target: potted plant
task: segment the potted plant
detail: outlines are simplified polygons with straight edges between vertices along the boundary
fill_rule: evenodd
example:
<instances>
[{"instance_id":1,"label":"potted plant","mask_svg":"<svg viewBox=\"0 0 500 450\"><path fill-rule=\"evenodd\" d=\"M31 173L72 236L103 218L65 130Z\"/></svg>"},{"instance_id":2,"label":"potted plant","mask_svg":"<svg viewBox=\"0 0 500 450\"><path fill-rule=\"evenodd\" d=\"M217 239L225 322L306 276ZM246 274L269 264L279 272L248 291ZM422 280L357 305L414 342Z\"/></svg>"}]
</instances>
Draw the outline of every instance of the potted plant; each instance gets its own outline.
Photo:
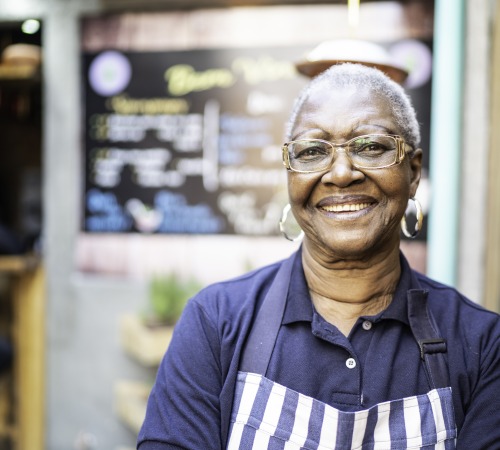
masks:
<instances>
[{"instance_id":1,"label":"potted plant","mask_svg":"<svg viewBox=\"0 0 500 450\"><path fill-rule=\"evenodd\" d=\"M171 273L164 276L160 276L156 275L151 278L149 285L149 307L144 316L144 320L147 325L151 327L162 326L170 326L175 325L183 310L188 299L201 289L200 284L194 279L183 279L175 273Z\"/></svg>"}]
</instances>

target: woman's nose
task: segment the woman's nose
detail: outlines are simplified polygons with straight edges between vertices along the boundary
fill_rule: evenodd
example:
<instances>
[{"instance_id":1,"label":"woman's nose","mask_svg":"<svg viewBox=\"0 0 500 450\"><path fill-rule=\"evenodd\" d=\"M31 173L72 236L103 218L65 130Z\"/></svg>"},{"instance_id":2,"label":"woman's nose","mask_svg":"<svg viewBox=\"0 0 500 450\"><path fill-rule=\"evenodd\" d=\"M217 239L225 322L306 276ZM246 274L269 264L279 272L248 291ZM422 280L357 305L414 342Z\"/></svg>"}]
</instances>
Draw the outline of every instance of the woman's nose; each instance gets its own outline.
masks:
<instances>
[{"instance_id":1,"label":"woman's nose","mask_svg":"<svg viewBox=\"0 0 500 450\"><path fill-rule=\"evenodd\" d=\"M322 176L322 181L326 183L332 183L340 187L345 187L354 182L362 180L364 178L364 174L353 166L351 161L345 151L340 150L336 152L332 165L328 171Z\"/></svg>"}]
</instances>

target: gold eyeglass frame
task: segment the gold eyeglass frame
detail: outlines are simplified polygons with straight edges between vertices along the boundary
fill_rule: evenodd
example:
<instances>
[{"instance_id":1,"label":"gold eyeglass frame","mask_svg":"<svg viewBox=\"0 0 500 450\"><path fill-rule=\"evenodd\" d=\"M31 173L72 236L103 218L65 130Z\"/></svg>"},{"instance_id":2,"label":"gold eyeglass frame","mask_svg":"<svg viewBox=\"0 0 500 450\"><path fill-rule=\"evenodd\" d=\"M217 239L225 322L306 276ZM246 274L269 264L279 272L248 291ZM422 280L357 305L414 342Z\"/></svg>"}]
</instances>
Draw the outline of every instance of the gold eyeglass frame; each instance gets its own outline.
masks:
<instances>
[{"instance_id":1,"label":"gold eyeglass frame","mask_svg":"<svg viewBox=\"0 0 500 450\"><path fill-rule=\"evenodd\" d=\"M353 167L359 169L375 170L390 167L399 164L403 161L406 154L411 152L413 148L407 144L402 137L398 135L378 134L369 134L355 137L343 143L339 144L329 141L321 139L300 139L287 142L282 146L282 157L283 163L287 170L298 173L315 173L330 170L335 160L333 152L330 163L324 168L316 170L305 171L301 170L293 169L290 164L290 157L288 149L289 145L296 142L312 141L325 143L329 145L338 152L338 148L342 149L347 156ZM368 167L357 164L353 162L347 149L352 142L362 138L370 137L371 136L390 137L395 139L397 149L395 161L389 164L377 167ZM410 150L406 150L407 146Z\"/></svg>"}]
</instances>

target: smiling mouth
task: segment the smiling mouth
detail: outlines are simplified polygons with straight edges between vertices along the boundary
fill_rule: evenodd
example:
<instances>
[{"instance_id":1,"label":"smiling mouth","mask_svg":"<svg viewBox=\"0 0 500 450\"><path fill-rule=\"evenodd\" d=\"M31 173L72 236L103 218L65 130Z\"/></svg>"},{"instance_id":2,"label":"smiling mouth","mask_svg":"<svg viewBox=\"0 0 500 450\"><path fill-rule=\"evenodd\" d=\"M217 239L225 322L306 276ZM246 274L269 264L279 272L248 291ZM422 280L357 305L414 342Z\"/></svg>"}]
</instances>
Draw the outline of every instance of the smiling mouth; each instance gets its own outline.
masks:
<instances>
[{"instance_id":1,"label":"smiling mouth","mask_svg":"<svg viewBox=\"0 0 500 450\"><path fill-rule=\"evenodd\" d=\"M322 206L322 209L328 212L353 212L362 210L367 208L373 204L371 203L357 203L355 204L344 204L334 205Z\"/></svg>"}]
</instances>

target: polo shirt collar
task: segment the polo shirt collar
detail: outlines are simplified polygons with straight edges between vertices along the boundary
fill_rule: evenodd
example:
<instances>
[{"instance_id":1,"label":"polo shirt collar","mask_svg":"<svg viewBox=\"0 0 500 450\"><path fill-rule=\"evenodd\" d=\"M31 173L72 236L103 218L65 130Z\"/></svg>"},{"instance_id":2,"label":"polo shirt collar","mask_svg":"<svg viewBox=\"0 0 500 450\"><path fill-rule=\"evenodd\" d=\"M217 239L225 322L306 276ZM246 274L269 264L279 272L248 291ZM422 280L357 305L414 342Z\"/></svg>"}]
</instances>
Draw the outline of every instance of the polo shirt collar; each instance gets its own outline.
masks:
<instances>
[{"instance_id":1,"label":"polo shirt collar","mask_svg":"<svg viewBox=\"0 0 500 450\"><path fill-rule=\"evenodd\" d=\"M282 321L284 325L296 322L307 321L312 323L313 311L313 306L306 281L302 263L302 246L300 246L296 253L290 257L295 258L293 263L290 282L285 309Z\"/></svg>"},{"instance_id":2,"label":"polo shirt collar","mask_svg":"<svg viewBox=\"0 0 500 450\"><path fill-rule=\"evenodd\" d=\"M312 322L313 316L313 306L305 278L302 262L302 247L300 247L296 253L290 257L294 259L286 305L283 317L282 324L285 325L301 321ZM373 321L377 321L387 319L397 320L409 325L407 302L407 294L410 289L419 289L419 284L408 263L404 256L400 251L401 276L395 291L393 300L387 308L377 315L371 317Z\"/></svg>"}]
</instances>

